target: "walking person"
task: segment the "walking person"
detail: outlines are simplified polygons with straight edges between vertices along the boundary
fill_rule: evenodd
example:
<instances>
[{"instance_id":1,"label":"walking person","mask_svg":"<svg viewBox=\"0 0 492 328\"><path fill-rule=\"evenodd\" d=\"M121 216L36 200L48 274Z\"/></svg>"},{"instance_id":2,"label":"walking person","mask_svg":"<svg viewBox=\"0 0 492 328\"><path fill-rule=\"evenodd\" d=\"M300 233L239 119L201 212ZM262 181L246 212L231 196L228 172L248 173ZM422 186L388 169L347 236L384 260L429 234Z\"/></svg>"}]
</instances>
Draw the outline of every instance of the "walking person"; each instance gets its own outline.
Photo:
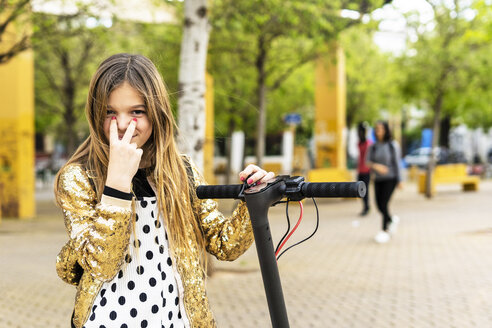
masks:
<instances>
[{"instance_id":1,"label":"walking person","mask_svg":"<svg viewBox=\"0 0 492 328\"><path fill-rule=\"evenodd\" d=\"M359 216L363 216L367 215L370 209L369 202L369 193L370 173L370 169L366 162L367 154L369 147L371 144L367 137L367 122L360 122L357 129L358 133L359 142L358 144L359 154L357 170L358 175L357 178L358 181L363 181L366 186L366 193L362 200L363 200L363 209Z\"/></svg>"},{"instance_id":2,"label":"walking person","mask_svg":"<svg viewBox=\"0 0 492 328\"><path fill-rule=\"evenodd\" d=\"M397 186L401 186L401 182L400 153L400 148L397 142L392 139L392 136L387 122L383 121L378 121L375 126L375 130L376 142L370 146L367 156L367 163L374 177L374 188L377 207L382 216L382 229L375 237L376 242L381 243L386 243L391 239L391 235L395 233L400 219L396 216L391 216L389 212L389 202L394 191Z\"/></svg>"},{"instance_id":3,"label":"walking person","mask_svg":"<svg viewBox=\"0 0 492 328\"><path fill-rule=\"evenodd\" d=\"M230 218L225 218L217 209L217 202L210 200L198 200L194 187L206 183L190 159L178 152L175 140L176 127L164 83L153 63L142 55L116 54L101 63L90 82L86 113L91 133L56 176L55 194L58 205L62 208L69 239L58 255L56 266L58 275L65 281L76 286L77 291L71 325L76 328L125 327L216 327L205 291L206 251L223 260L234 260L247 250L253 241L253 232L245 203L241 202ZM275 176L250 164L238 177L249 184Z\"/></svg>"}]
</instances>

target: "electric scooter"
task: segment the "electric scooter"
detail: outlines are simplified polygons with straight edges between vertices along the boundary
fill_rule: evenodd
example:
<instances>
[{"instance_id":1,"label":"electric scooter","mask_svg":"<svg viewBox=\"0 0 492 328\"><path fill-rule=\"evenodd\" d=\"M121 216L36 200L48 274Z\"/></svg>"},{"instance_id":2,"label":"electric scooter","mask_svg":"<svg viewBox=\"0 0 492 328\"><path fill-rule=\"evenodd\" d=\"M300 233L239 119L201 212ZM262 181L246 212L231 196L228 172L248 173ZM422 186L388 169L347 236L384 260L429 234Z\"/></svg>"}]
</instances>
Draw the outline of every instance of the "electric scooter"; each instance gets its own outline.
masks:
<instances>
[{"instance_id":1,"label":"electric scooter","mask_svg":"<svg viewBox=\"0 0 492 328\"><path fill-rule=\"evenodd\" d=\"M236 185L210 185L197 187L196 192L199 199L239 199L245 201L250 215L261 272L272 324L272 328L288 328L289 324L277 263L277 259L273 245L268 218L268 208L279 203L285 198L289 201L300 201L305 198L323 197L336 198L343 198L364 197L366 190L365 182L351 182L347 183L339 182L313 183L305 182L303 177L281 175L259 184L248 185L247 183Z\"/></svg>"}]
</instances>

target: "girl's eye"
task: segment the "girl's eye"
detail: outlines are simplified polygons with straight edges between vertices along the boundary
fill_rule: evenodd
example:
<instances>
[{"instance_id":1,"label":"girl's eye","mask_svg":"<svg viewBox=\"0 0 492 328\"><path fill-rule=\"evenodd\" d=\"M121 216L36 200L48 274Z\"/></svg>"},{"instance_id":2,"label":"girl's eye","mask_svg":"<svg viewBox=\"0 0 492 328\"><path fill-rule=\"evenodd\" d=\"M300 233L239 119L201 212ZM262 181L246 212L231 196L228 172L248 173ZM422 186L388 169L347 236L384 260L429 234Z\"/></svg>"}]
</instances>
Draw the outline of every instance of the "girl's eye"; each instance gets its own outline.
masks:
<instances>
[{"instance_id":1,"label":"girl's eye","mask_svg":"<svg viewBox=\"0 0 492 328\"><path fill-rule=\"evenodd\" d=\"M138 115L136 116L140 115L144 115L145 113L145 111L141 110L136 110L132 111L133 116L134 115Z\"/></svg>"},{"instance_id":2,"label":"girl's eye","mask_svg":"<svg viewBox=\"0 0 492 328\"><path fill-rule=\"evenodd\" d=\"M112 110L107 110L107 116L113 115L116 113Z\"/></svg>"}]
</instances>

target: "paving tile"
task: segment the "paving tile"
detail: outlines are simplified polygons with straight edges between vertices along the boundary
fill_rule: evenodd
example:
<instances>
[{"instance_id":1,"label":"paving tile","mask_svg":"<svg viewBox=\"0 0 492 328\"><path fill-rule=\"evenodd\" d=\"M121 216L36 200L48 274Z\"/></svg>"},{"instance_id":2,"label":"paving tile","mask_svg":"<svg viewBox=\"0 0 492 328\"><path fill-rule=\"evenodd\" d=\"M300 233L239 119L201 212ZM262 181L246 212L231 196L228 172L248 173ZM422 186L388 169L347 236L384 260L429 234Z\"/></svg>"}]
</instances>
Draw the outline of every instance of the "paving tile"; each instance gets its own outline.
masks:
<instances>
[{"instance_id":1,"label":"paving tile","mask_svg":"<svg viewBox=\"0 0 492 328\"><path fill-rule=\"evenodd\" d=\"M319 200L320 224L317 234L309 241L285 253L278 263L291 327L337 327L372 328L413 327L417 328L446 327L492 327L492 273L492 228L489 205L492 181L485 181L478 192L462 193L457 186L441 187L434 199L428 200L416 194L416 185L408 184L404 191L397 191L391 205L392 212L400 216L401 222L398 232L387 245L376 244L372 239L380 227L380 219L374 207L366 218L357 217L361 204L356 200ZM28 221L3 220L0 226L0 328L68 327L76 289L61 281L56 275L54 266L56 254L67 239L60 212L49 207L51 199L44 194L39 207L42 211L37 219ZM271 327L270 319L257 259L255 246L233 263L214 261L215 273L208 281L208 293L219 327ZM315 207L307 200L302 224L292 238L294 242L310 234L315 225ZM284 208L278 207L270 209L270 220L273 239L278 241L286 229ZM220 205L226 211L233 206L231 201ZM291 219L297 216L297 208L291 207Z\"/></svg>"}]
</instances>

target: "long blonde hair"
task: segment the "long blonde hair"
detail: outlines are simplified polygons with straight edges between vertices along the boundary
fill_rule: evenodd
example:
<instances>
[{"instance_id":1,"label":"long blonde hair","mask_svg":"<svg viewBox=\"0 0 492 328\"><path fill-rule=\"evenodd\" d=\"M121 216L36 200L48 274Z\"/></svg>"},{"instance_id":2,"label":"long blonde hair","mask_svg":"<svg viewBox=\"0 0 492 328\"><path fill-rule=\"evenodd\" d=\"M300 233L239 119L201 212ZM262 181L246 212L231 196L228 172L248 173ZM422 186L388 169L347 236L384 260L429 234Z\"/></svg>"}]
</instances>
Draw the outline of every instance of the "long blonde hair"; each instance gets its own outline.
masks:
<instances>
[{"instance_id":1,"label":"long blonde hair","mask_svg":"<svg viewBox=\"0 0 492 328\"><path fill-rule=\"evenodd\" d=\"M158 208L164 219L169 236L170 243L174 246L189 249L193 248L188 239L194 238L200 250L204 249L204 242L200 227L193 213L190 192L190 187L185 165L176 145L174 136L177 130L176 123L171 110L166 88L161 77L153 63L145 56L122 53L111 56L102 62L91 80L85 111L90 130L90 135L78 148L65 165L76 163L81 164L91 175L98 199L100 201L106 179L109 160L109 142L104 134L103 123L105 119L108 100L112 91L126 82L140 93L145 102L148 118L152 126L152 135L143 147L145 156L150 156L151 169L152 173L151 178L156 187ZM58 196L59 172L55 179L55 195L59 204ZM190 228L193 233L189 234Z\"/></svg>"}]
</instances>

